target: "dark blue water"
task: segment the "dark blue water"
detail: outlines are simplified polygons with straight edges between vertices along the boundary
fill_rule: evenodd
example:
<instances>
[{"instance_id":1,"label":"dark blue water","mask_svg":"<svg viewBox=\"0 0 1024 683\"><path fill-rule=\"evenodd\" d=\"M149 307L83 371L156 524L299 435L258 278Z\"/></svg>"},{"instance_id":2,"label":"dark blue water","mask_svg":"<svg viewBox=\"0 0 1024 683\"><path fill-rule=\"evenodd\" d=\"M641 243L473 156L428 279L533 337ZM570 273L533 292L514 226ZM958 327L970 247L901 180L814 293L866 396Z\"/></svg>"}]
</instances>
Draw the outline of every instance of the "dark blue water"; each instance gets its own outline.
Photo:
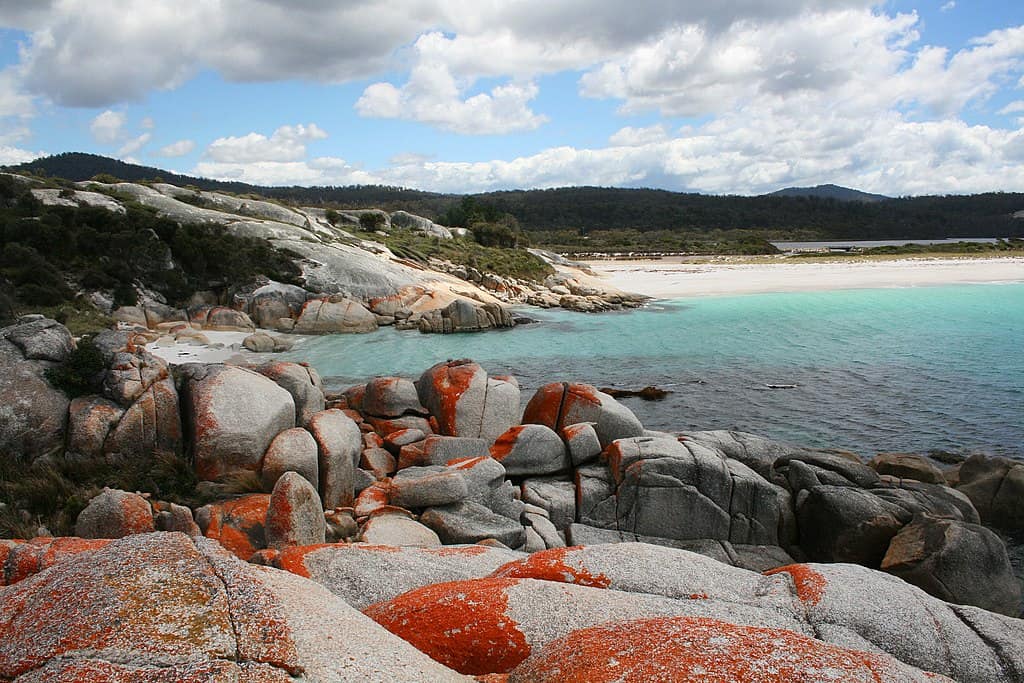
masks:
<instances>
[{"instance_id":1,"label":"dark blue water","mask_svg":"<svg viewBox=\"0 0 1024 683\"><path fill-rule=\"evenodd\" d=\"M847 448L867 457L883 450L985 452L1024 459L1024 284L1009 284L789 293L693 299L659 303L637 311L597 315L528 310L540 323L503 332L445 336L385 330L369 335L323 337L300 344L290 356L310 362L336 387L381 374L416 376L432 363L450 358L473 357L493 373L516 374L527 397L535 387L550 381L570 380L626 388L656 385L674 392L662 402L624 399L650 429L739 429L803 444ZM767 385L796 385L771 390Z\"/></svg>"}]
</instances>

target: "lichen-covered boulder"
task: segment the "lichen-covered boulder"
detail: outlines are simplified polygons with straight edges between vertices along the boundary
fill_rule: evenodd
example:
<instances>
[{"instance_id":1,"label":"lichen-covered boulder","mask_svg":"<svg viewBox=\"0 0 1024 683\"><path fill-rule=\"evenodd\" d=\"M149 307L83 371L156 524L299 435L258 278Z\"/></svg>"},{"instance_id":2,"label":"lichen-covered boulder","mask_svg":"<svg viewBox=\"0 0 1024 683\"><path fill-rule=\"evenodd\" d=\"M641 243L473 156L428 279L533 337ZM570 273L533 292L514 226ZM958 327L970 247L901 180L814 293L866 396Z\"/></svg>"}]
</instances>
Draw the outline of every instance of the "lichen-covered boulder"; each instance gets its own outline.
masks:
<instances>
[{"instance_id":1,"label":"lichen-covered boulder","mask_svg":"<svg viewBox=\"0 0 1024 683\"><path fill-rule=\"evenodd\" d=\"M585 464L598 458L602 450L601 444L593 423L586 422L567 425L561 429L561 434L574 467Z\"/></svg>"},{"instance_id":2,"label":"lichen-covered boulder","mask_svg":"<svg viewBox=\"0 0 1024 683\"><path fill-rule=\"evenodd\" d=\"M327 546L297 547L282 550L276 565L313 580L358 609L394 598L411 590L432 584L486 577L498 567L523 557L522 553L479 545L466 545L435 547L400 547L364 544L339 544Z\"/></svg>"},{"instance_id":3,"label":"lichen-covered boulder","mask_svg":"<svg viewBox=\"0 0 1024 683\"><path fill-rule=\"evenodd\" d=\"M323 507L317 491L306 478L295 472L287 472L279 478L274 487L270 499L265 522L265 530L267 547L278 549L288 546L306 546L325 542L326 526Z\"/></svg>"},{"instance_id":4,"label":"lichen-covered boulder","mask_svg":"<svg viewBox=\"0 0 1024 683\"><path fill-rule=\"evenodd\" d=\"M127 407L117 423L111 430L104 444L104 452L107 460L113 462L136 461L150 459L157 453L175 454L182 448L182 429L180 412L179 395L171 378L167 377L149 385L141 395Z\"/></svg>"},{"instance_id":5,"label":"lichen-covered boulder","mask_svg":"<svg viewBox=\"0 0 1024 683\"><path fill-rule=\"evenodd\" d=\"M960 681L992 681L1021 680L1024 675L1024 621L1003 616L974 607L949 604L932 597L920 589L896 577L861 566L849 564L797 564L772 570L768 574L790 574L808 622L819 639L844 647L888 653L904 663Z\"/></svg>"},{"instance_id":6,"label":"lichen-covered boulder","mask_svg":"<svg viewBox=\"0 0 1024 683\"><path fill-rule=\"evenodd\" d=\"M256 371L272 380L291 394L295 405L295 424L301 426L306 425L312 415L326 408L322 382L321 378L315 370L309 366L296 363L281 362L262 365L256 368Z\"/></svg>"},{"instance_id":7,"label":"lichen-covered boulder","mask_svg":"<svg viewBox=\"0 0 1024 683\"><path fill-rule=\"evenodd\" d=\"M242 563L205 538L193 540L182 534L153 533L120 539L92 552L81 553L0 592L0 677L6 680L208 681L286 681L290 680L347 681L390 680L431 682L465 680L385 631L316 583L289 573Z\"/></svg>"},{"instance_id":8,"label":"lichen-covered boulder","mask_svg":"<svg viewBox=\"0 0 1024 683\"><path fill-rule=\"evenodd\" d=\"M119 423L125 411L116 403L99 396L87 396L73 399L69 406L68 442L67 451L70 456L91 459L101 459L104 454L104 446L110 433Z\"/></svg>"},{"instance_id":9,"label":"lichen-covered boulder","mask_svg":"<svg viewBox=\"0 0 1024 683\"><path fill-rule=\"evenodd\" d=\"M249 316L243 311L223 306L198 306L188 310L190 320L193 324L208 330L251 332L255 329L255 325Z\"/></svg>"},{"instance_id":10,"label":"lichen-covered boulder","mask_svg":"<svg viewBox=\"0 0 1024 683\"><path fill-rule=\"evenodd\" d=\"M542 424L557 432L569 425L586 422L592 422L603 449L617 439L636 437L643 435L643 426L630 410L610 396L589 385L574 383L552 383L540 387L527 405L522 420L524 424Z\"/></svg>"},{"instance_id":11,"label":"lichen-covered boulder","mask_svg":"<svg viewBox=\"0 0 1024 683\"><path fill-rule=\"evenodd\" d=\"M980 525L921 514L894 536L881 563L882 570L895 575L947 602L975 605L984 609L1015 617L1021 615L1021 585L1014 575L1005 544L995 533Z\"/></svg>"},{"instance_id":12,"label":"lichen-covered boulder","mask_svg":"<svg viewBox=\"0 0 1024 683\"><path fill-rule=\"evenodd\" d=\"M513 378L491 377L476 363L464 359L438 364L425 371L417 383L418 396L422 404L438 422L440 433L445 435L478 438L493 441L517 421L519 410L519 388Z\"/></svg>"},{"instance_id":13,"label":"lichen-covered boulder","mask_svg":"<svg viewBox=\"0 0 1024 683\"><path fill-rule=\"evenodd\" d=\"M362 449L362 436L358 425L342 411L337 409L329 409L312 415L307 426L317 443L319 455L319 483L322 502L327 509L352 505L355 493L355 476Z\"/></svg>"},{"instance_id":14,"label":"lichen-covered boulder","mask_svg":"<svg viewBox=\"0 0 1024 683\"><path fill-rule=\"evenodd\" d=\"M270 502L270 494L250 494L233 500L210 504L196 510L195 520L203 535L214 540L241 559L247 561L256 551L266 547L265 521Z\"/></svg>"},{"instance_id":15,"label":"lichen-covered boulder","mask_svg":"<svg viewBox=\"0 0 1024 683\"><path fill-rule=\"evenodd\" d=\"M736 624L788 629L801 632L801 623L783 616L739 604L696 596L683 600L531 579L486 578L430 585L407 592L389 601L372 605L364 610L368 616L437 660L463 673L475 675L510 672L536 650L572 631L613 620L660 616L692 616L724 619Z\"/></svg>"},{"instance_id":16,"label":"lichen-covered boulder","mask_svg":"<svg viewBox=\"0 0 1024 683\"><path fill-rule=\"evenodd\" d=\"M295 426L295 405L291 394L263 375L236 366L185 364L179 369L185 379L182 401L197 475L201 480L220 481L233 474L246 471L257 472L267 448L278 433Z\"/></svg>"},{"instance_id":17,"label":"lichen-covered boulder","mask_svg":"<svg viewBox=\"0 0 1024 683\"><path fill-rule=\"evenodd\" d=\"M0 587L12 585L56 564L84 552L90 552L104 547L114 539L85 539L74 537L61 537L57 538L43 537L28 541L20 540L0 540Z\"/></svg>"},{"instance_id":18,"label":"lichen-covered boulder","mask_svg":"<svg viewBox=\"0 0 1024 683\"><path fill-rule=\"evenodd\" d=\"M100 538L115 539L134 534L145 533L154 531L155 525L152 507L148 501L140 495L115 489L105 488L102 493L94 497L78 516L76 523L76 536L89 539Z\"/></svg>"},{"instance_id":19,"label":"lichen-covered boulder","mask_svg":"<svg viewBox=\"0 0 1024 683\"><path fill-rule=\"evenodd\" d=\"M375 315L358 302L339 295L312 299L303 304L293 329L296 334L366 333L376 330L378 325Z\"/></svg>"},{"instance_id":20,"label":"lichen-covered boulder","mask_svg":"<svg viewBox=\"0 0 1024 683\"><path fill-rule=\"evenodd\" d=\"M414 383L410 380L398 377L380 377L372 380L367 383L362 405L362 410L373 416L389 418L396 418L408 414L427 415L428 411L421 405Z\"/></svg>"},{"instance_id":21,"label":"lichen-covered boulder","mask_svg":"<svg viewBox=\"0 0 1024 683\"><path fill-rule=\"evenodd\" d=\"M498 437L490 449L490 456L502 463L509 477L539 476L568 471L573 466L561 437L545 425L527 424L513 427Z\"/></svg>"},{"instance_id":22,"label":"lichen-covered boulder","mask_svg":"<svg viewBox=\"0 0 1024 683\"><path fill-rule=\"evenodd\" d=\"M489 454L489 443L485 439L462 437L431 435L403 446L399 450L398 468L403 469L412 466L444 465L453 460L478 457ZM420 430L402 430L402 432L418 431ZM392 444L397 442L392 440Z\"/></svg>"},{"instance_id":23,"label":"lichen-covered boulder","mask_svg":"<svg viewBox=\"0 0 1024 683\"><path fill-rule=\"evenodd\" d=\"M572 680L593 683L640 683L646 681L800 681L804 683L830 683L834 681L873 683L879 681L927 683L942 679L904 664L889 656L831 645L792 631L741 626L715 619L684 617L662 617L612 622L578 630L549 643L515 668L508 678L509 683L553 683Z\"/></svg>"},{"instance_id":24,"label":"lichen-covered boulder","mask_svg":"<svg viewBox=\"0 0 1024 683\"><path fill-rule=\"evenodd\" d=\"M296 427L281 432L273 439L265 454L260 467L260 476L265 492L271 492L280 477L287 472L295 472L306 478L312 485L315 491L319 489L318 454L318 446L316 441L308 431L300 427Z\"/></svg>"}]
</instances>

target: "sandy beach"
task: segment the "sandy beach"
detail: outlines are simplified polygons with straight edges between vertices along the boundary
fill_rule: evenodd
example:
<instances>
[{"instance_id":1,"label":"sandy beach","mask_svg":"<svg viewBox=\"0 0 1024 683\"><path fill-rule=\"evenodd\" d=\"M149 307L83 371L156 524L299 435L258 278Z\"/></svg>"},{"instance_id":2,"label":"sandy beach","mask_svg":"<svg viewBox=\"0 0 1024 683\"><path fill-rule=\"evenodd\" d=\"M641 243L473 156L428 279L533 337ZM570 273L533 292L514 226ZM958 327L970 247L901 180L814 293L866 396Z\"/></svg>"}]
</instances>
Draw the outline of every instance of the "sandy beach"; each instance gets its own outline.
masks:
<instances>
[{"instance_id":1,"label":"sandy beach","mask_svg":"<svg viewBox=\"0 0 1024 683\"><path fill-rule=\"evenodd\" d=\"M945 284L976 283L1024 282L1024 257L990 258L916 258L881 260L855 260L798 262L793 260L753 262L749 260L695 263L676 257L652 261L603 260L586 262L606 284L624 290L659 298L821 290L929 286Z\"/></svg>"}]
</instances>

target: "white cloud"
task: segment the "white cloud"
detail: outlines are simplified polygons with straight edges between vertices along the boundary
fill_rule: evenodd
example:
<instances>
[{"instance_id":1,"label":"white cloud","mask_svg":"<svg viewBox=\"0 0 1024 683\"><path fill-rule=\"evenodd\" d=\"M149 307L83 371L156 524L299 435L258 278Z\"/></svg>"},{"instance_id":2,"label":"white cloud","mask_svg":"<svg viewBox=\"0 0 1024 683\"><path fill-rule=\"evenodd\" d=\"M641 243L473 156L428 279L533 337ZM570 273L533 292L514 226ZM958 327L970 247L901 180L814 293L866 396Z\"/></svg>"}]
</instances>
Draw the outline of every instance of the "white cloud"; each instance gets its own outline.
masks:
<instances>
[{"instance_id":1,"label":"white cloud","mask_svg":"<svg viewBox=\"0 0 1024 683\"><path fill-rule=\"evenodd\" d=\"M873 0L784 0L710 4L664 0L638 0L627 4L616 0L519 0L471 2L464 0L382 0L340 3L321 0L212 0L200 2L173 0L121 0L112 3L89 0L37 0L0 5L0 24L32 32L21 56L27 86L61 105L99 107L142 98L152 90L175 88L200 69L209 68L236 82L298 79L337 82L373 77L397 65L395 55L427 34L434 34L434 45L423 44L424 57L441 56L456 78L510 74L515 81L530 81L535 74L584 67L650 39L671 25L700 23L713 32L739 21L768 21L809 11L874 6Z\"/></svg>"},{"instance_id":2,"label":"white cloud","mask_svg":"<svg viewBox=\"0 0 1024 683\"><path fill-rule=\"evenodd\" d=\"M14 147L4 145L0 145L0 165L14 165L31 161L47 154L44 152L34 152Z\"/></svg>"},{"instance_id":3,"label":"white cloud","mask_svg":"<svg viewBox=\"0 0 1024 683\"><path fill-rule=\"evenodd\" d=\"M270 137L255 132L239 137L225 137L214 140L205 151L204 156L214 162L226 164L242 164L264 162L298 162L306 156L306 142L328 138L327 133L312 122L307 125L283 126L276 129Z\"/></svg>"},{"instance_id":4,"label":"white cloud","mask_svg":"<svg viewBox=\"0 0 1024 683\"><path fill-rule=\"evenodd\" d=\"M117 153L119 157L125 157L134 154L144 147L149 142L152 137L152 133L146 132L125 142L119 149Z\"/></svg>"},{"instance_id":5,"label":"white cloud","mask_svg":"<svg viewBox=\"0 0 1024 683\"><path fill-rule=\"evenodd\" d=\"M349 164L343 159L331 157L320 157L305 161L273 161L227 162L205 161L198 163L192 172L201 176L225 180L232 180L261 185L332 185L377 184L383 182L382 177L369 173Z\"/></svg>"},{"instance_id":6,"label":"white cloud","mask_svg":"<svg viewBox=\"0 0 1024 683\"><path fill-rule=\"evenodd\" d=\"M650 126L641 128L629 127L624 127L609 137L609 141L612 146L638 146L657 143L665 141L669 136L666 126L663 124L655 124Z\"/></svg>"},{"instance_id":7,"label":"white cloud","mask_svg":"<svg viewBox=\"0 0 1024 683\"><path fill-rule=\"evenodd\" d=\"M94 139L101 144L113 144L123 137L126 120L126 115L122 112L116 112L112 110L106 110L94 118L90 125L90 130Z\"/></svg>"},{"instance_id":8,"label":"white cloud","mask_svg":"<svg viewBox=\"0 0 1024 683\"><path fill-rule=\"evenodd\" d=\"M409 119L433 125L445 130L467 134L499 134L522 130L532 130L543 124L547 118L530 110L528 103L538 95L537 84L515 82L493 88L490 92L466 96L465 91L471 82L458 83L446 65L422 63L414 68L407 83L400 88L384 82L369 85L355 105L358 113L363 117Z\"/></svg>"},{"instance_id":9,"label":"white cloud","mask_svg":"<svg viewBox=\"0 0 1024 683\"><path fill-rule=\"evenodd\" d=\"M943 4L940 8L940 12L944 13L953 10L956 6L955 0L950 0Z\"/></svg>"},{"instance_id":10,"label":"white cloud","mask_svg":"<svg viewBox=\"0 0 1024 683\"><path fill-rule=\"evenodd\" d=\"M150 130L154 129L156 125L154 119L148 116L142 119L140 123L140 128Z\"/></svg>"},{"instance_id":11,"label":"white cloud","mask_svg":"<svg viewBox=\"0 0 1024 683\"><path fill-rule=\"evenodd\" d=\"M163 147L158 150L157 155L163 157L179 157L184 156L192 152L195 147L195 141L188 139L183 139L170 144Z\"/></svg>"}]
</instances>

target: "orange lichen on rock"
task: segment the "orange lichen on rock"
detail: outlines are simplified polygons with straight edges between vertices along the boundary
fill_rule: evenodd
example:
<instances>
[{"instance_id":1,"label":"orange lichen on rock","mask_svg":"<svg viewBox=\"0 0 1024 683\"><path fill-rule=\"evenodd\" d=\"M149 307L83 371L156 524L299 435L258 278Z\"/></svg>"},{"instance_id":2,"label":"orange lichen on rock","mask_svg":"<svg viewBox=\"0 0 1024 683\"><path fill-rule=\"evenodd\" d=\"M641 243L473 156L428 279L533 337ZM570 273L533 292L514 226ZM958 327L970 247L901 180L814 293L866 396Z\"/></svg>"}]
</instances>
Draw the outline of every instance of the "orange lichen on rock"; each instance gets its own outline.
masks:
<instances>
[{"instance_id":1,"label":"orange lichen on rock","mask_svg":"<svg viewBox=\"0 0 1024 683\"><path fill-rule=\"evenodd\" d=\"M100 549L110 543L112 539L83 539L75 537L61 537L57 538L41 537L28 542L16 541L0 541L0 586L11 585L75 555Z\"/></svg>"},{"instance_id":2,"label":"orange lichen on rock","mask_svg":"<svg viewBox=\"0 0 1024 683\"><path fill-rule=\"evenodd\" d=\"M453 459L446 462L446 466L453 467L460 470L470 469L484 460L489 456L477 456L475 457L466 457Z\"/></svg>"},{"instance_id":3,"label":"orange lichen on rock","mask_svg":"<svg viewBox=\"0 0 1024 683\"><path fill-rule=\"evenodd\" d=\"M305 546L288 546L280 549L276 557L273 562L273 566L299 576L306 578L310 578L310 574L306 566L305 561L306 556L311 553L326 547L331 547L332 544L316 544Z\"/></svg>"},{"instance_id":4,"label":"orange lichen on rock","mask_svg":"<svg viewBox=\"0 0 1024 683\"><path fill-rule=\"evenodd\" d=\"M842 648L787 630L740 626L708 618L680 617L662 617L607 623L575 631L560 639L551 642L512 672L509 681L539 683L638 683L652 681L727 683L738 681L756 681L760 683L785 683L831 681L876 683L896 678L907 679L908 668L890 657Z\"/></svg>"},{"instance_id":5,"label":"orange lichen on rock","mask_svg":"<svg viewBox=\"0 0 1024 683\"><path fill-rule=\"evenodd\" d=\"M270 504L270 494L250 494L234 500L211 505L210 523L204 531L204 535L215 540L242 560L248 560L256 550L262 549L265 545L265 524L266 514Z\"/></svg>"},{"instance_id":6,"label":"orange lichen on rock","mask_svg":"<svg viewBox=\"0 0 1024 683\"><path fill-rule=\"evenodd\" d=\"M382 626L436 660L462 673L472 675L509 672L529 656L531 650L523 634L506 614L508 606L507 590L518 584L518 579L502 578L488 578L429 585L403 594L389 601L367 607L363 612Z\"/></svg>"},{"instance_id":7,"label":"orange lichen on rock","mask_svg":"<svg viewBox=\"0 0 1024 683\"><path fill-rule=\"evenodd\" d=\"M371 515L374 512L390 504L391 479L384 479L373 484L362 491L356 499L354 505L354 513L357 518Z\"/></svg>"},{"instance_id":8,"label":"orange lichen on rock","mask_svg":"<svg viewBox=\"0 0 1024 683\"><path fill-rule=\"evenodd\" d=\"M475 376L482 371L479 365L467 360L462 360L451 362L440 368L434 373L432 380L440 402L440 414L437 418L441 434L459 436L456 421L457 405L461 397L469 388Z\"/></svg>"},{"instance_id":9,"label":"orange lichen on rock","mask_svg":"<svg viewBox=\"0 0 1024 683\"><path fill-rule=\"evenodd\" d=\"M793 564L772 569L764 572L765 575L772 575L784 572L789 574L793 579L797 595L801 602L812 606L818 604L823 595L828 583L825 577L805 564Z\"/></svg>"},{"instance_id":10,"label":"orange lichen on rock","mask_svg":"<svg viewBox=\"0 0 1024 683\"><path fill-rule=\"evenodd\" d=\"M511 427L499 437L490 448L490 456L496 460L501 461L511 453L516 444L520 434L526 427L522 425Z\"/></svg>"},{"instance_id":11,"label":"orange lichen on rock","mask_svg":"<svg viewBox=\"0 0 1024 683\"><path fill-rule=\"evenodd\" d=\"M562 413L562 409L568 384L563 383L552 383L540 387L528 403L525 409L522 420L523 424L542 424L556 431L559 429Z\"/></svg>"},{"instance_id":12,"label":"orange lichen on rock","mask_svg":"<svg viewBox=\"0 0 1024 683\"><path fill-rule=\"evenodd\" d=\"M517 560L506 564L494 571L491 576L522 579L529 578L601 588L608 588L612 582L604 573L594 574L579 565L573 566L567 561L571 555L583 549L583 545L563 548L554 548L534 553L522 560Z\"/></svg>"}]
</instances>

